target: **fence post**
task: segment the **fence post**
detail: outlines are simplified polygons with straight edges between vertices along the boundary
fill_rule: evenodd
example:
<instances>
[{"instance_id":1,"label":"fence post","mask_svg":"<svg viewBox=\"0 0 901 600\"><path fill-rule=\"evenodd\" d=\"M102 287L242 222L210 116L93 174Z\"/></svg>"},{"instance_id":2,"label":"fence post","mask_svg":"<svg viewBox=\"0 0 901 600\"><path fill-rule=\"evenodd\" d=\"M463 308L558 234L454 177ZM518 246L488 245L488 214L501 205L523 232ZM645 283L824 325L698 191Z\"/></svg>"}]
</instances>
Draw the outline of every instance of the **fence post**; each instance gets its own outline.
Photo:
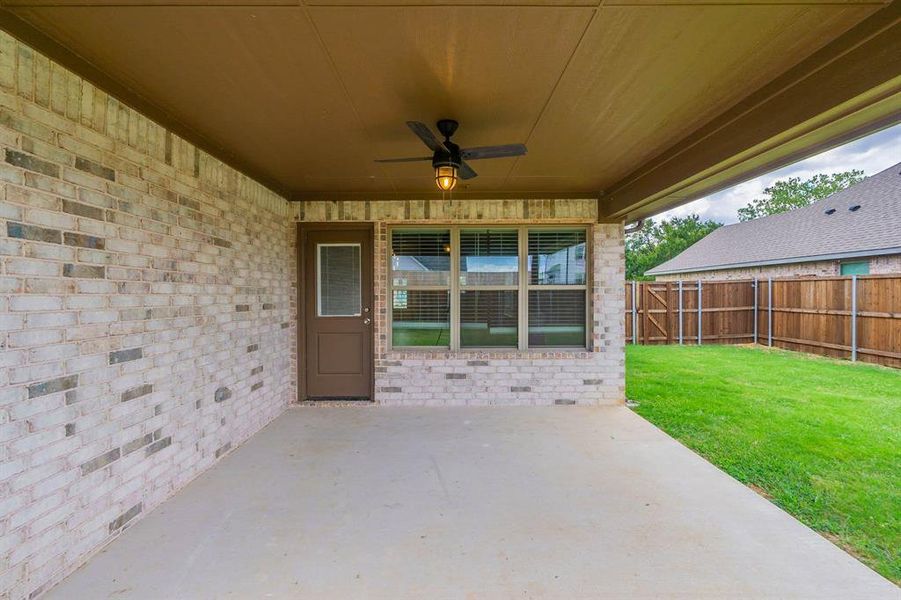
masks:
<instances>
[{"instance_id":1,"label":"fence post","mask_svg":"<svg viewBox=\"0 0 901 600\"><path fill-rule=\"evenodd\" d=\"M753 281L752 286L754 291L753 314L753 343L756 345L758 342L758 294L759 288L758 284L759 282L756 277Z\"/></svg>"},{"instance_id":2,"label":"fence post","mask_svg":"<svg viewBox=\"0 0 901 600\"><path fill-rule=\"evenodd\" d=\"M683 281L679 279L678 284L678 310L679 344L683 346Z\"/></svg>"},{"instance_id":3,"label":"fence post","mask_svg":"<svg viewBox=\"0 0 901 600\"><path fill-rule=\"evenodd\" d=\"M632 305L632 341L633 345L638 343L637 336L637 327L636 288L636 281L633 280L631 283Z\"/></svg>"},{"instance_id":4,"label":"fence post","mask_svg":"<svg viewBox=\"0 0 901 600\"><path fill-rule=\"evenodd\" d=\"M773 339L772 330L772 283L773 285L772 277L768 277L768 346L772 348L772 337Z\"/></svg>"},{"instance_id":5,"label":"fence post","mask_svg":"<svg viewBox=\"0 0 901 600\"><path fill-rule=\"evenodd\" d=\"M697 298L698 306L698 345L702 345L702 318L703 314L702 307L702 283L699 278L697 281L698 291L697 289L698 294Z\"/></svg>"},{"instance_id":6,"label":"fence post","mask_svg":"<svg viewBox=\"0 0 901 600\"><path fill-rule=\"evenodd\" d=\"M852 362L857 360L857 289L858 275L851 275L851 321L850 325L851 331L851 360Z\"/></svg>"}]
</instances>

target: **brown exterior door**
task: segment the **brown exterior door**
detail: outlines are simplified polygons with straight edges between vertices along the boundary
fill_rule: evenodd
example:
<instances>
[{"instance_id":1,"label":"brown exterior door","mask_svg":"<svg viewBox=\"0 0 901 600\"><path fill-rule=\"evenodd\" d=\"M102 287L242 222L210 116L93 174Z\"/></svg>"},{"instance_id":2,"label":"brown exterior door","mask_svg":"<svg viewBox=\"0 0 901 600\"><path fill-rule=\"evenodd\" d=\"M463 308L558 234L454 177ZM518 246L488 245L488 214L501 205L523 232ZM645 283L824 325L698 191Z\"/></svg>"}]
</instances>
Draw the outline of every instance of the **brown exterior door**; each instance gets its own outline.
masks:
<instances>
[{"instance_id":1,"label":"brown exterior door","mask_svg":"<svg viewBox=\"0 0 901 600\"><path fill-rule=\"evenodd\" d=\"M304 238L304 323L306 380L305 391L307 399L371 399L372 373L372 302L373 291L372 264L372 229L330 229L307 229Z\"/></svg>"}]
</instances>

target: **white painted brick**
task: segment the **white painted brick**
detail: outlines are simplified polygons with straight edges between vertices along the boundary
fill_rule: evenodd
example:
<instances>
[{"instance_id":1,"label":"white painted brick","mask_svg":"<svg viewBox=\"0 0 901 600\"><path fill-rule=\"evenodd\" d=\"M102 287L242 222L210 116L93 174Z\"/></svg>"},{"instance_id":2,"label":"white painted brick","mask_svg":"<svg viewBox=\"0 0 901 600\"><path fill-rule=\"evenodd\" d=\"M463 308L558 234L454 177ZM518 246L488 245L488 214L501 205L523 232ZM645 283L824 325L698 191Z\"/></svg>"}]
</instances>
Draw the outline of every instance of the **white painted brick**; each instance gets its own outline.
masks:
<instances>
[{"instance_id":1,"label":"white painted brick","mask_svg":"<svg viewBox=\"0 0 901 600\"><path fill-rule=\"evenodd\" d=\"M18 330L24 328L25 321L23 315L19 314L0 314L0 331L9 331Z\"/></svg>"},{"instance_id":2,"label":"white painted brick","mask_svg":"<svg viewBox=\"0 0 901 600\"><path fill-rule=\"evenodd\" d=\"M31 329L55 327L63 327L76 324L77 318L76 312L40 312L38 313L29 313L26 317L26 324L27 328Z\"/></svg>"},{"instance_id":3,"label":"white painted brick","mask_svg":"<svg viewBox=\"0 0 901 600\"><path fill-rule=\"evenodd\" d=\"M26 210L25 217L25 221L31 224L57 229L74 229L75 223L75 217L65 213L47 211L40 209L33 208Z\"/></svg>"},{"instance_id":4,"label":"white painted brick","mask_svg":"<svg viewBox=\"0 0 901 600\"><path fill-rule=\"evenodd\" d=\"M6 272L15 275L35 276L44 277L59 277L63 268L60 263L22 258L9 258L7 261Z\"/></svg>"},{"instance_id":5,"label":"white painted brick","mask_svg":"<svg viewBox=\"0 0 901 600\"><path fill-rule=\"evenodd\" d=\"M11 311L44 311L61 310L63 303L63 297L32 295L26 295L24 296L11 296L9 304Z\"/></svg>"},{"instance_id":6,"label":"white painted brick","mask_svg":"<svg viewBox=\"0 0 901 600\"><path fill-rule=\"evenodd\" d=\"M15 348L19 348L58 343L62 342L63 338L63 330L59 329L53 330L35 330L15 332L9 334L8 341L10 347Z\"/></svg>"}]
</instances>

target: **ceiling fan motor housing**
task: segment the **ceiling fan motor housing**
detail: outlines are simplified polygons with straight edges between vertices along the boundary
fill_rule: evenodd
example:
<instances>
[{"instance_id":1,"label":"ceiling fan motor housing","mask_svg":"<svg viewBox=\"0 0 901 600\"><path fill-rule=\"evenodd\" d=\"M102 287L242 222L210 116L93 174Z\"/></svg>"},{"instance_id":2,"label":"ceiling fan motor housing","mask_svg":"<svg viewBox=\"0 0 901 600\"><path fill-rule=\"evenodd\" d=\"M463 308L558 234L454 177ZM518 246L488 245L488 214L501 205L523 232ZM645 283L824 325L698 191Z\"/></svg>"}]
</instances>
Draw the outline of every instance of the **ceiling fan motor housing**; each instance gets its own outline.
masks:
<instances>
[{"instance_id":1,"label":"ceiling fan motor housing","mask_svg":"<svg viewBox=\"0 0 901 600\"><path fill-rule=\"evenodd\" d=\"M443 144L445 148L436 150L434 153L432 161L433 169L442 166L452 166L456 168L460 168L462 161L461 154L459 146L450 141L450 137L454 134L459 125L457 121L450 119L443 119L438 121L436 125L438 130L445 138Z\"/></svg>"},{"instance_id":2,"label":"ceiling fan motor housing","mask_svg":"<svg viewBox=\"0 0 901 600\"><path fill-rule=\"evenodd\" d=\"M453 166L457 168L461 166L462 160L459 146L446 140L444 143L448 150L439 150L435 151L432 161L432 165L435 169L440 166Z\"/></svg>"}]
</instances>

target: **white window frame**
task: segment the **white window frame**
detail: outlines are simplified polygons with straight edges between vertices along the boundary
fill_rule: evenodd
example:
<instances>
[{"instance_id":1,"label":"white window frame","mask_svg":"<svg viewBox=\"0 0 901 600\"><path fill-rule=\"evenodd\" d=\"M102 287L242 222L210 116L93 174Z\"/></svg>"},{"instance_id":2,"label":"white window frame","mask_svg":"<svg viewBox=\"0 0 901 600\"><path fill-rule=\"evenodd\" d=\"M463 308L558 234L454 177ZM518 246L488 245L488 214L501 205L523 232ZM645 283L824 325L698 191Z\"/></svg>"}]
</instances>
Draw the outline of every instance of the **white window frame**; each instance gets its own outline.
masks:
<instances>
[{"instance_id":1,"label":"white window frame","mask_svg":"<svg viewBox=\"0 0 901 600\"><path fill-rule=\"evenodd\" d=\"M362 316L362 246L360 243L351 243L316 243L316 277L315 281L316 289L316 316L319 318L353 318ZM358 305L360 306L361 312L353 314L335 315L326 315L322 314L322 282L321 278L322 272L322 247L357 247L360 259L359 269L360 285L358 289L359 297Z\"/></svg>"},{"instance_id":2,"label":"white window frame","mask_svg":"<svg viewBox=\"0 0 901 600\"><path fill-rule=\"evenodd\" d=\"M593 251L590 226L582 223L539 224L479 223L447 225L426 225L397 223L388 227L387 260L387 341L389 349L407 352L435 351L497 353L522 352L534 352L567 350L583 352L591 347L592 300L591 293ZM517 286L462 286L460 266L460 231L466 229L515 229L518 233L519 269ZM518 306L517 347L460 347L460 293L462 289L475 290L516 290ZM394 286L392 254L393 232L408 229L446 231L450 232L450 286ZM393 341L393 301L395 289L412 290L450 290L450 342L448 346L394 346ZM530 290L581 290L585 295L585 338L583 346L542 346L528 347L528 296ZM586 275L584 284L530 284L528 277L528 231L541 230L581 230L585 232L585 253Z\"/></svg>"}]
</instances>

